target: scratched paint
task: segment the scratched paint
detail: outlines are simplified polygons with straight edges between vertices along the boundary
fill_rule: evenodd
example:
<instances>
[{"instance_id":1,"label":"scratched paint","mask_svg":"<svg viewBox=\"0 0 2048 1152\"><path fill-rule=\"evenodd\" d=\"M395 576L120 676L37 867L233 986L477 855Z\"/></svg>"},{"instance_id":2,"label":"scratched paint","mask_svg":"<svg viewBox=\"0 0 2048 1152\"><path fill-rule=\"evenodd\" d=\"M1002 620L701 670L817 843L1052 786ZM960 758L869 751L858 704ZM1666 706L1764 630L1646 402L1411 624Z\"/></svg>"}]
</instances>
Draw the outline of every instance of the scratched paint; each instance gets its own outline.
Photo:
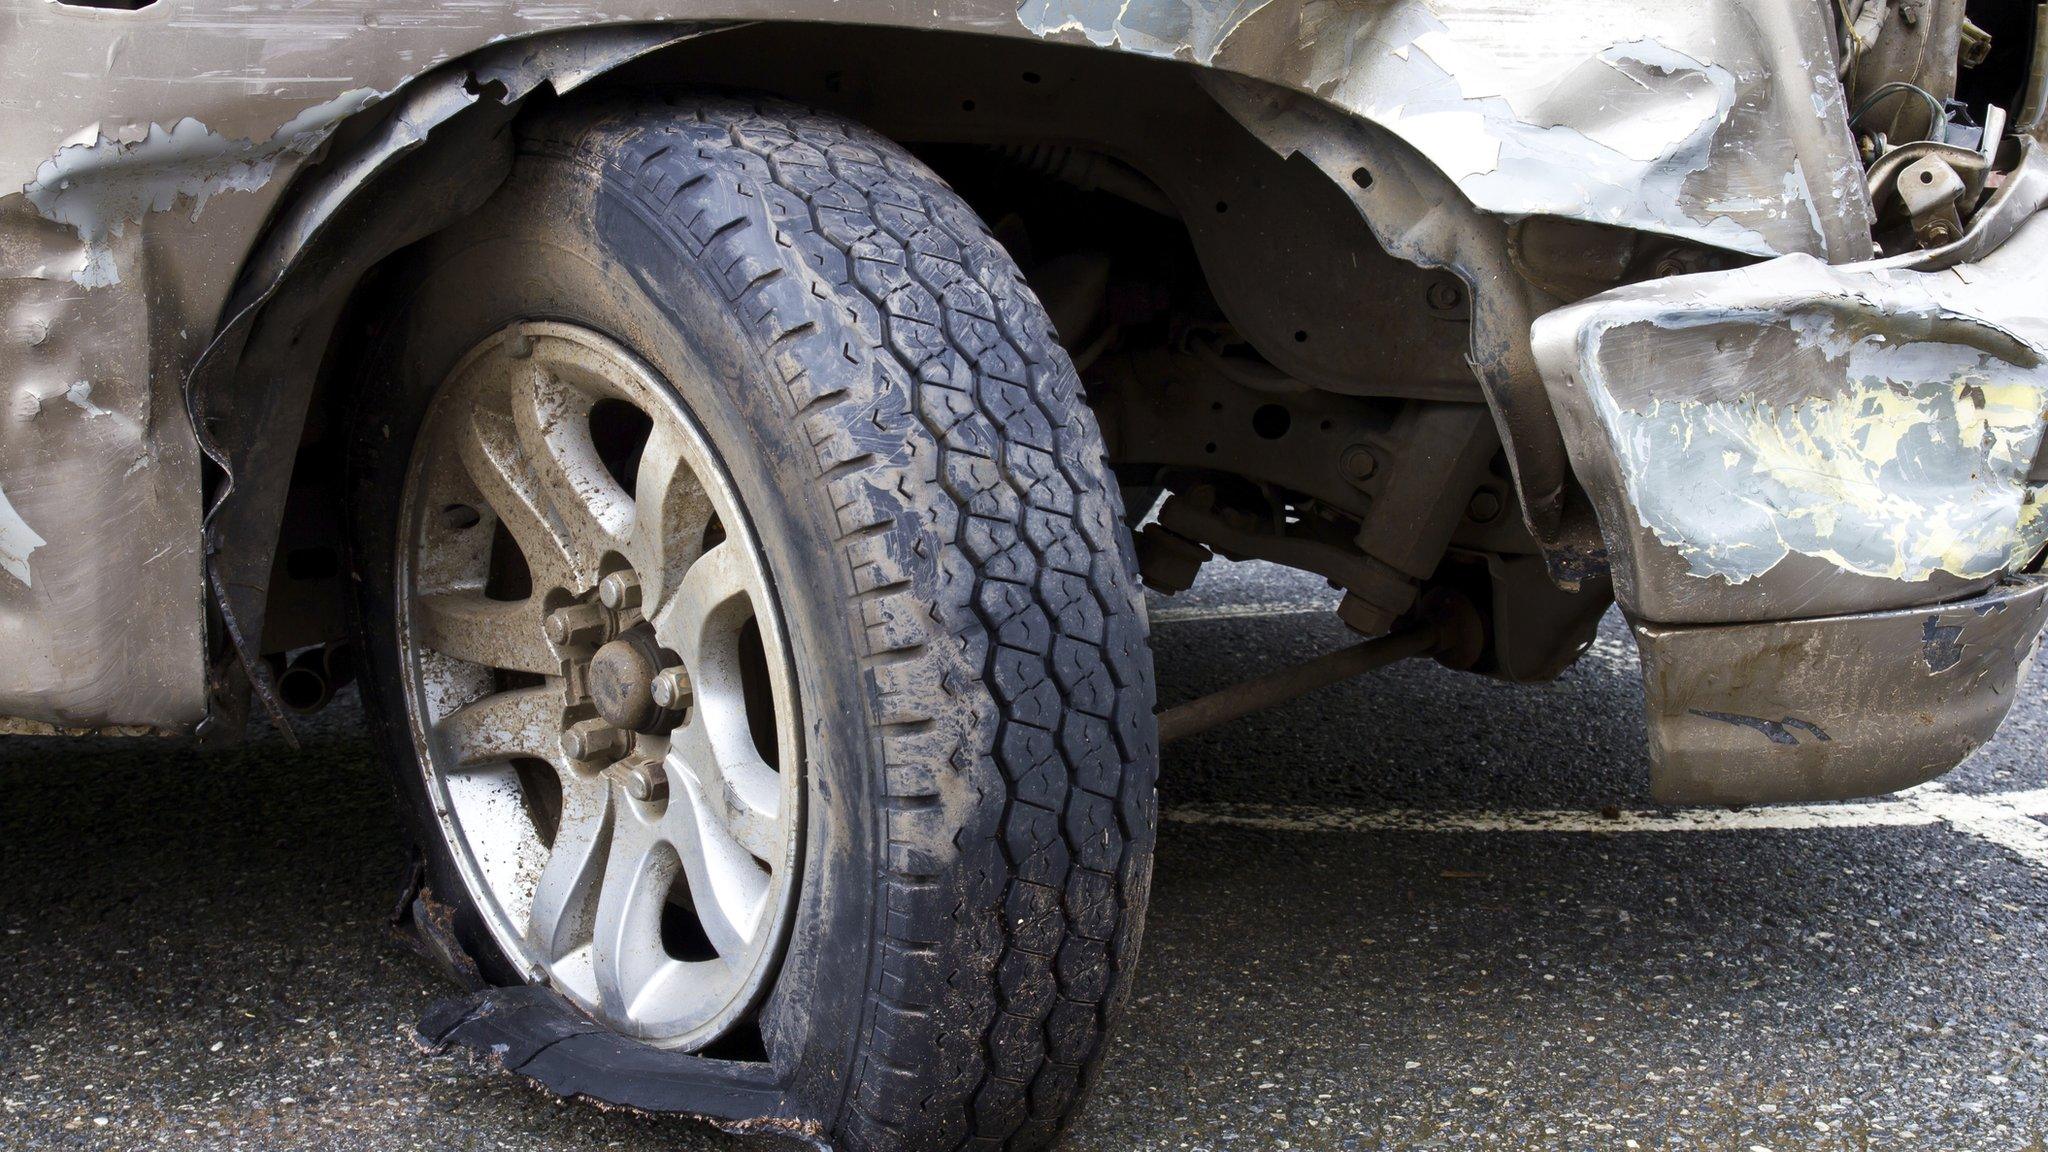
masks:
<instances>
[{"instance_id":1,"label":"scratched paint","mask_svg":"<svg viewBox=\"0 0 2048 1152\"><path fill-rule=\"evenodd\" d=\"M1396 132L1441 168L1479 205L1517 204L1516 212L1661 227L1742 251L1775 255L1772 240L1737 217L1784 210L1752 196L1740 202L1692 204L1684 192L1685 180L1705 167L1739 97L1736 77L1729 69L1650 39L1615 43L1591 54L1543 89L1517 92L1500 83L1500 67L1483 48L1458 37L1440 21L1422 11L1373 37L1370 48L1384 54L1377 67L1388 76L1359 111Z\"/></svg>"},{"instance_id":2,"label":"scratched paint","mask_svg":"<svg viewBox=\"0 0 2048 1152\"><path fill-rule=\"evenodd\" d=\"M1787 68L1771 44L1803 42L1805 24L1768 28L1738 18L1742 5L1678 9L1604 0L1575 4L1569 21L1473 0L1397 0L1367 5L1336 5L1295 0L1022 0L1017 21L1037 36L1080 37L1097 46L1212 65L1254 75L1284 73L1299 86L1394 133L1449 176L1477 207L1514 216L1551 215L1664 232L1759 256L1803 251L1856 260L1868 253L1868 202L1844 132L1830 129L1825 150L1792 147L1787 132L1759 138L1757 128L1775 119L1763 111L1781 102L1821 126L1845 122L1839 89L1812 84L1829 66Z\"/></svg>"},{"instance_id":3,"label":"scratched paint","mask_svg":"<svg viewBox=\"0 0 2048 1152\"><path fill-rule=\"evenodd\" d=\"M302 111L263 140L227 138L188 116L167 127L152 123L140 140L126 141L104 137L63 148L41 165L23 193L41 216L72 226L85 246L85 257L70 278L87 287L106 286L120 281L110 241L152 212L163 212L187 203L195 220L211 197L231 191L253 191L270 181L282 157L310 154L342 120L372 103L380 94L358 87Z\"/></svg>"}]
</instances>

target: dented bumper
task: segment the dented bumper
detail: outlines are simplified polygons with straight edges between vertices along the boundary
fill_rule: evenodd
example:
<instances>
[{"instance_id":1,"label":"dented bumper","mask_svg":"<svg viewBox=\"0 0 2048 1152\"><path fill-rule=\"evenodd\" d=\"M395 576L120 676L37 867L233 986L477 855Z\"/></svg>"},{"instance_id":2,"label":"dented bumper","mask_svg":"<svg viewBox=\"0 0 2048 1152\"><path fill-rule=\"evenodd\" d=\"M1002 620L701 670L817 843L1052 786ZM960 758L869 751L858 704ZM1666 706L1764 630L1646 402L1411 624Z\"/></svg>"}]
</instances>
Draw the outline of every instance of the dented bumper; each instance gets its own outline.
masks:
<instances>
[{"instance_id":1,"label":"dented bumper","mask_svg":"<svg viewBox=\"0 0 2048 1152\"><path fill-rule=\"evenodd\" d=\"M1577 475L1592 494L1612 558L1616 592L1643 648L1656 791L1671 802L1735 802L1873 794L1924 780L1954 765L1996 727L2042 623L2040 586L2009 581L2048 545L2042 442L2048 403L2048 212L2040 212L2038 157L2031 157L1993 216L1943 263L1942 254L1831 267L1805 255L1624 287L1544 316L1533 327L1534 348ZM1933 660L1926 639L1958 658Z\"/></svg>"},{"instance_id":2,"label":"dented bumper","mask_svg":"<svg viewBox=\"0 0 2048 1152\"><path fill-rule=\"evenodd\" d=\"M1793 621L1674 627L1639 622L1633 627L1642 658L1654 798L1667 803L1742 803L1841 799L1899 790L1939 776L1992 737L2027 670L2048 611L2048 580L2021 576L1968 600L1930 607Z\"/></svg>"}]
</instances>

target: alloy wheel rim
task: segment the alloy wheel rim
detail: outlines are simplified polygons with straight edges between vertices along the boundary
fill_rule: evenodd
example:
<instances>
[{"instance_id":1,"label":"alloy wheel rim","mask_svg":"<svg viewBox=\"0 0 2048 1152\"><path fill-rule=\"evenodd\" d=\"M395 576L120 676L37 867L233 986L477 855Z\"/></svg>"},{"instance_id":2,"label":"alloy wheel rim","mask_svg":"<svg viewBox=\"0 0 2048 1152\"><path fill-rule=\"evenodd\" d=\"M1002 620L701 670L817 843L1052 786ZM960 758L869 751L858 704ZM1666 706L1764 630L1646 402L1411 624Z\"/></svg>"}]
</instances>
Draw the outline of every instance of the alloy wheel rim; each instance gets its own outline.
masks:
<instances>
[{"instance_id":1,"label":"alloy wheel rim","mask_svg":"<svg viewBox=\"0 0 2048 1152\"><path fill-rule=\"evenodd\" d=\"M441 831L492 936L530 981L547 983L614 1029L664 1047L699 1048L725 1034L755 1006L780 961L802 856L802 733L792 660L768 568L730 476L687 409L646 365L606 336L570 324L516 323L476 347L450 374L427 413L408 473L399 559L399 632L412 732Z\"/></svg>"}]
</instances>

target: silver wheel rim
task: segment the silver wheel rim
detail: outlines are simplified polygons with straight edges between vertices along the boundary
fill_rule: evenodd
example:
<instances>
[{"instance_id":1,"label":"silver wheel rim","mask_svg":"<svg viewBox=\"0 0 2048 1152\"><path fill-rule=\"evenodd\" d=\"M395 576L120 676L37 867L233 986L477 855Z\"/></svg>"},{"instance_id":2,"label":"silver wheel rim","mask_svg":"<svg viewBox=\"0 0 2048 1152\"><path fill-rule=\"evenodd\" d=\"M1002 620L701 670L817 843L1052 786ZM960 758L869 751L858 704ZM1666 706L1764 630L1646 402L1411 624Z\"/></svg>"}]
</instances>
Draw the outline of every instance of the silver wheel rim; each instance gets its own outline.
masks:
<instances>
[{"instance_id":1,"label":"silver wheel rim","mask_svg":"<svg viewBox=\"0 0 2048 1152\"><path fill-rule=\"evenodd\" d=\"M399 638L413 738L439 824L462 878L501 950L533 982L546 982L617 1031L666 1047L699 1048L726 1033L753 1008L779 962L801 858L802 732L791 657L769 573L730 476L676 395L629 351L589 329L532 321L511 326L477 347L450 373L429 409L408 472L399 550ZM636 467L627 448L644 427Z\"/></svg>"}]
</instances>

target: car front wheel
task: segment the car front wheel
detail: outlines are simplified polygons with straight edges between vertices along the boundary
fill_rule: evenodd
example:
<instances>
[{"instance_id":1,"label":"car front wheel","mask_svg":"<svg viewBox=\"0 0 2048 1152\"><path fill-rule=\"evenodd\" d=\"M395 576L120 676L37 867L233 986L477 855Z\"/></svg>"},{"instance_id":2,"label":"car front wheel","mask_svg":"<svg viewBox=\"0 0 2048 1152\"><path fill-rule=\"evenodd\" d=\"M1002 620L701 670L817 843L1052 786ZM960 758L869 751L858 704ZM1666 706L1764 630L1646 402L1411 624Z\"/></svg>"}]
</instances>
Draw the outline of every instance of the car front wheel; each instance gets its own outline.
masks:
<instances>
[{"instance_id":1,"label":"car front wheel","mask_svg":"<svg viewBox=\"0 0 2048 1152\"><path fill-rule=\"evenodd\" d=\"M661 1076L711 1083L746 1062L843 1148L1039 1147L1051 1142L1079 1102L1130 977L1147 893L1155 817L1153 691L1141 596L1103 442L1043 310L975 214L918 160L857 125L786 105L693 97L557 109L525 127L513 174L484 210L411 252L379 278L390 299L372 324L350 470L365 692L434 896L452 909L454 936L487 981L541 987L612 1035L661 1055Z\"/></svg>"}]
</instances>

